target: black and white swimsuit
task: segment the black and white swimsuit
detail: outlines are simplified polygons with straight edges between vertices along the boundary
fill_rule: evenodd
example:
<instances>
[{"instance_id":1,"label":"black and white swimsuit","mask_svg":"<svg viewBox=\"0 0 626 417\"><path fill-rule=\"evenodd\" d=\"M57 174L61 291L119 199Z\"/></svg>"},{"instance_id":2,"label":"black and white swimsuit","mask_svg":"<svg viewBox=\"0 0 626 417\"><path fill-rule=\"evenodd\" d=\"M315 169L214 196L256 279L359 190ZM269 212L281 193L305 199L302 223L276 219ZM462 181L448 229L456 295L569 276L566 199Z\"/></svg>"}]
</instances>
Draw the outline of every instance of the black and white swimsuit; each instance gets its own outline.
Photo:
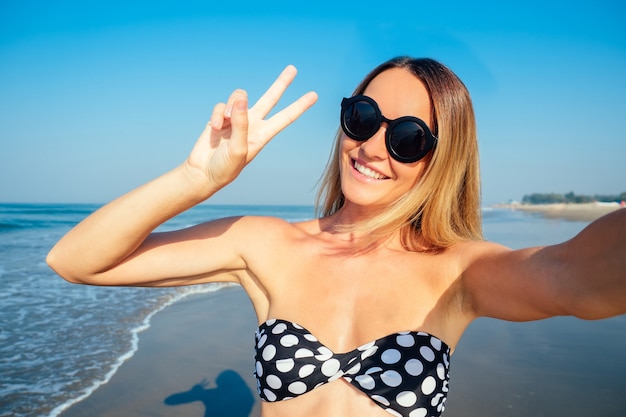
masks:
<instances>
[{"instance_id":1,"label":"black and white swimsuit","mask_svg":"<svg viewBox=\"0 0 626 417\"><path fill-rule=\"evenodd\" d=\"M400 417L413 417L440 416L444 409L448 390L450 349L447 344L436 337L424 332L411 331L394 333L360 346L352 351L344 353L334 353L303 327L293 322L273 318L260 325L256 333L255 375L260 397L269 402L287 400L309 392L321 385L342 378L367 395L377 404L391 414Z\"/></svg>"}]
</instances>

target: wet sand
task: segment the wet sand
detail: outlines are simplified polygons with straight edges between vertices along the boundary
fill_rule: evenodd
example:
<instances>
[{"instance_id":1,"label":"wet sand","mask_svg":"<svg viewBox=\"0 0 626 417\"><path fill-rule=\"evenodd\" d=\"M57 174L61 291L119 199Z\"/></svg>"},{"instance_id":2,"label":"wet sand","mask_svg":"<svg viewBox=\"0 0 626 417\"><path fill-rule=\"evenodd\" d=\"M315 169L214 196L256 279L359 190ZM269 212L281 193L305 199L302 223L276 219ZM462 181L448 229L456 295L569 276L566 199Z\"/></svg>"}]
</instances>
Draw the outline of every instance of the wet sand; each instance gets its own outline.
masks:
<instances>
[{"instance_id":1,"label":"wet sand","mask_svg":"<svg viewBox=\"0 0 626 417\"><path fill-rule=\"evenodd\" d=\"M153 318L149 329L139 334L139 348L135 355L122 366L109 383L98 388L91 396L62 413L60 417L130 417L134 416L169 417L239 417L260 416L260 409L253 372L253 351L256 320L252 307L245 293L238 287L230 287L211 293L190 296L156 314Z\"/></svg>"}]
</instances>

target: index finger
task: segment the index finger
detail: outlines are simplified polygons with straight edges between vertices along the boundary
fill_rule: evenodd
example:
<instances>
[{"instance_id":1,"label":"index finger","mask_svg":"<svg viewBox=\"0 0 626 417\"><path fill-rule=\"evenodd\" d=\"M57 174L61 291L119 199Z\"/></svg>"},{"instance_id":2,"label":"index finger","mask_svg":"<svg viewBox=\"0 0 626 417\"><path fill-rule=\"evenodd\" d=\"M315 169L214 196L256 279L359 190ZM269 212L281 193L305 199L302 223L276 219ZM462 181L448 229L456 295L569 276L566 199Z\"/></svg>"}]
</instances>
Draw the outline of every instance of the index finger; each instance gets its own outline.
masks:
<instances>
[{"instance_id":1,"label":"index finger","mask_svg":"<svg viewBox=\"0 0 626 417\"><path fill-rule=\"evenodd\" d=\"M266 121L268 124L268 128L272 135L272 136L276 134L292 123L298 118L316 102L318 97L316 92L311 91L305 94L285 108L271 117L271 118Z\"/></svg>"},{"instance_id":2,"label":"index finger","mask_svg":"<svg viewBox=\"0 0 626 417\"><path fill-rule=\"evenodd\" d=\"M280 74L274 82L258 100L251 109L257 111L263 119L278 102L287 88L294 79L297 73L297 69L292 65L288 65Z\"/></svg>"}]
</instances>

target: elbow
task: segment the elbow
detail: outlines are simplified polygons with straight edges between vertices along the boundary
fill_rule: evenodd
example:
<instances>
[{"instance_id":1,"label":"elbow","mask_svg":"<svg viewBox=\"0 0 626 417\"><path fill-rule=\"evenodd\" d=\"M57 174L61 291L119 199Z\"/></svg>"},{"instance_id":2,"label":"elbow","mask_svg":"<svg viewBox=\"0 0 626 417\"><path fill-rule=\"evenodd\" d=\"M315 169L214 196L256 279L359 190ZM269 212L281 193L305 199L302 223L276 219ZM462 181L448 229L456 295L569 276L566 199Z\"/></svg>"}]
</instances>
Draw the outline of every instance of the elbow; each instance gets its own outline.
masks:
<instances>
[{"instance_id":1,"label":"elbow","mask_svg":"<svg viewBox=\"0 0 626 417\"><path fill-rule=\"evenodd\" d=\"M579 319L592 321L605 319L621 315L626 313L626 300L622 299L612 299L611 297L589 296L581 296L580 299L572 303L572 308L569 314Z\"/></svg>"},{"instance_id":2,"label":"elbow","mask_svg":"<svg viewBox=\"0 0 626 417\"><path fill-rule=\"evenodd\" d=\"M561 298L562 306L564 311L563 315L567 315L575 317L579 319L592 321L605 319L626 313L626 293L625 289L620 289L610 285L604 285L601 280L587 279L580 282L576 282L563 293Z\"/></svg>"},{"instance_id":3,"label":"elbow","mask_svg":"<svg viewBox=\"0 0 626 417\"><path fill-rule=\"evenodd\" d=\"M47 265L58 275L65 280L70 283L77 284L89 284L89 281L82 277L74 271L73 271L68 262L63 262L54 247L47 255L45 260Z\"/></svg>"}]
</instances>

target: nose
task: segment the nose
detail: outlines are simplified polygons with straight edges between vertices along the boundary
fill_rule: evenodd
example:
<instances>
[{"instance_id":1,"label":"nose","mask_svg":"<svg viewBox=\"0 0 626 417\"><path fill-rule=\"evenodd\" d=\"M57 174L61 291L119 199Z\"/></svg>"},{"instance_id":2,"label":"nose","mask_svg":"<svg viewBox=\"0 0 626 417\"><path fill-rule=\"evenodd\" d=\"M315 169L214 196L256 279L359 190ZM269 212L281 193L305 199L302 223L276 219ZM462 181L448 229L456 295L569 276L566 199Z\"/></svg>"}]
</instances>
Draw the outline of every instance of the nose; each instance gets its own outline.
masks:
<instances>
[{"instance_id":1,"label":"nose","mask_svg":"<svg viewBox=\"0 0 626 417\"><path fill-rule=\"evenodd\" d=\"M383 160L388 157L388 153L386 148L385 139L386 132L387 126L384 122L379 129L372 137L365 141L360 143L360 150L367 159L372 160Z\"/></svg>"}]
</instances>

